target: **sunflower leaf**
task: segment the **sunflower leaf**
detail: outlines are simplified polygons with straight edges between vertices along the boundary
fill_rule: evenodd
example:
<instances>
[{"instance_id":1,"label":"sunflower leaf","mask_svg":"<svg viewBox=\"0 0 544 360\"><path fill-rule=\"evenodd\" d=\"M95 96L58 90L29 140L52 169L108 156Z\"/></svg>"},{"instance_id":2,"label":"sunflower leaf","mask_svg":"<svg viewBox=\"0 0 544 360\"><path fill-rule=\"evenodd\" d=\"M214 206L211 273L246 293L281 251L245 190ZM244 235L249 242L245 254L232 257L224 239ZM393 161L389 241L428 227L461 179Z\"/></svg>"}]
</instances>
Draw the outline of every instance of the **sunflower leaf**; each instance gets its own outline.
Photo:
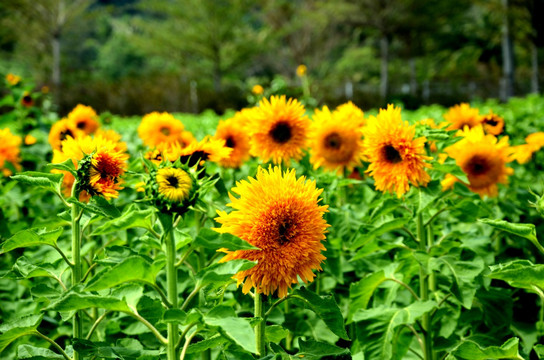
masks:
<instances>
[{"instance_id":1,"label":"sunflower leaf","mask_svg":"<svg viewBox=\"0 0 544 360\"><path fill-rule=\"evenodd\" d=\"M477 343L471 340L465 340L451 352L457 359L470 360L504 359L523 359L520 355L518 350L519 342L519 338L511 338L500 346L491 346L483 348Z\"/></svg>"},{"instance_id":2,"label":"sunflower leaf","mask_svg":"<svg viewBox=\"0 0 544 360\"><path fill-rule=\"evenodd\" d=\"M2 332L2 335L0 335L0 353L10 344L17 339L23 336L29 335L34 333L38 327L42 320L43 314L41 315L36 315L26 316L17 320L0 325L0 332Z\"/></svg>"},{"instance_id":3,"label":"sunflower leaf","mask_svg":"<svg viewBox=\"0 0 544 360\"><path fill-rule=\"evenodd\" d=\"M200 246L205 248L217 250L217 249L224 248L232 251L239 250L258 250L259 248L255 247L247 242L243 240L238 237L228 233L219 233L215 231L208 228L202 228L199 232L194 242L194 246Z\"/></svg>"},{"instance_id":4,"label":"sunflower leaf","mask_svg":"<svg viewBox=\"0 0 544 360\"><path fill-rule=\"evenodd\" d=\"M196 276L199 282L199 286L203 287L211 285L214 289L220 287L231 281L233 276L240 271L248 270L256 264L256 263L245 260L232 260L224 263L213 264L201 270Z\"/></svg>"},{"instance_id":5,"label":"sunflower leaf","mask_svg":"<svg viewBox=\"0 0 544 360\"><path fill-rule=\"evenodd\" d=\"M366 277L355 283L350 284L350 303L347 322L350 323L352 322L352 318L355 312L359 309L365 309L369 302L372 295L378 286L386 280L385 272L382 270Z\"/></svg>"},{"instance_id":6,"label":"sunflower leaf","mask_svg":"<svg viewBox=\"0 0 544 360\"><path fill-rule=\"evenodd\" d=\"M341 348L331 344L309 340L305 341L301 339L299 340L300 352L295 355L296 357L305 359L306 360L316 360L321 359L326 356L328 357L332 357L351 354L350 353L349 349Z\"/></svg>"},{"instance_id":7,"label":"sunflower leaf","mask_svg":"<svg viewBox=\"0 0 544 360\"><path fill-rule=\"evenodd\" d=\"M27 344L23 344L18 347L17 352L17 359L34 360L61 360L65 358L61 355L56 353L51 350L45 348L35 347Z\"/></svg>"},{"instance_id":8,"label":"sunflower leaf","mask_svg":"<svg viewBox=\"0 0 544 360\"><path fill-rule=\"evenodd\" d=\"M101 235L137 227L146 229L150 229L152 227L151 222L151 217L154 212L154 210L150 208L142 210L137 209L135 206L130 206L122 215L114 219L108 221L94 230L91 236Z\"/></svg>"},{"instance_id":9,"label":"sunflower leaf","mask_svg":"<svg viewBox=\"0 0 544 360\"><path fill-rule=\"evenodd\" d=\"M489 278L501 280L505 281L513 287L534 290L532 286L536 286L544 290L544 265L540 264L534 264L527 260L516 260L508 263L490 266L491 273L487 275Z\"/></svg>"},{"instance_id":10,"label":"sunflower leaf","mask_svg":"<svg viewBox=\"0 0 544 360\"><path fill-rule=\"evenodd\" d=\"M70 172L73 176L77 176L77 172L73 163L72 159L68 159L63 162L59 163L50 163L45 166L45 169L49 171L53 169Z\"/></svg>"},{"instance_id":11,"label":"sunflower leaf","mask_svg":"<svg viewBox=\"0 0 544 360\"><path fill-rule=\"evenodd\" d=\"M233 340L236 344L240 345L243 349L252 353L256 353L257 352L254 333L249 319L232 316L213 316L213 309L209 314L204 317L204 321L207 325L220 327L222 333Z\"/></svg>"},{"instance_id":12,"label":"sunflower leaf","mask_svg":"<svg viewBox=\"0 0 544 360\"><path fill-rule=\"evenodd\" d=\"M100 308L108 310L126 312L131 312L125 301L109 296L93 295L83 294L72 291L70 291L61 298L53 303L49 305L48 309L59 311L66 311L81 310L91 308Z\"/></svg>"},{"instance_id":13,"label":"sunflower leaf","mask_svg":"<svg viewBox=\"0 0 544 360\"><path fill-rule=\"evenodd\" d=\"M4 242L0 250L0 254L8 252L14 249L40 245L48 245L53 247L57 247L57 240L63 232L62 226L52 230L48 230L45 228L41 228L28 229L20 231Z\"/></svg>"},{"instance_id":14,"label":"sunflower leaf","mask_svg":"<svg viewBox=\"0 0 544 360\"><path fill-rule=\"evenodd\" d=\"M61 184L65 174L56 174L39 172L29 171L26 172L22 172L15 175L11 176L11 180L12 179L30 186L46 188L60 195Z\"/></svg>"},{"instance_id":15,"label":"sunflower leaf","mask_svg":"<svg viewBox=\"0 0 544 360\"><path fill-rule=\"evenodd\" d=\"M544 248L539 242L537 238L536 228L534 224L522 223L513 223L503 220L496 220L486 218L477 220L483 223L492 226L500 230L505 231L524 238L530 241L544 254Z\"/></svg>"}]
</instances>

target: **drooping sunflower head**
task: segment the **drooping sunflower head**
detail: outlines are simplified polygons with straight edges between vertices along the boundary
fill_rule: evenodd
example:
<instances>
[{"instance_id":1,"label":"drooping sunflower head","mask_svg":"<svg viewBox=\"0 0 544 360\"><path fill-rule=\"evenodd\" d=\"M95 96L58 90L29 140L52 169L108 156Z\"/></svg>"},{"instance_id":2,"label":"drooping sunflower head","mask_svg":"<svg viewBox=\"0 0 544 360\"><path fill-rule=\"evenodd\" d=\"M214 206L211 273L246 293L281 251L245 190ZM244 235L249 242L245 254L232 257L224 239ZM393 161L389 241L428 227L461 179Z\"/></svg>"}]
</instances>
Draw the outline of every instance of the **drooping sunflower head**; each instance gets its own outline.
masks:
<instances>
[{"instance_id":1,"label":"drooping sunflower head","mask_svg":"<svg viewBox=\"0 0 544 360\"><path fill-rule=\"evenodd\" d=\"M9 128L0 129L0 170L4 176L9 176L13 173L12 169L17 170L21 170L20 161L20 148L22 141L21 137L16 135L12 134Z\"/></svg>"},{"instance_id":2,"label":"drooping sunflower head","mask_svg":"<svg viewBox=\"0 0 544 360\"><path fill-rule=\"evenodd\" d=\"M67 119L63 118L52 125L49 133L48 140L52 148L56 150L61 150L62 141L66 140L68 137L75 138L79 138L84 136L85 134L82 130L78 129L74 124Z\"/></svg>"},{"instance_id":3,"label":"drooping sunflower head","mask_svg":"<svg viewBox=\"0 0 544 360\"><path fill-rule=\"evenodd\" d=\"M251 112L247 128L250 138L251 154L260 158L264 161L272 160L276 164L283 162L287 164L293 159L297 160L301 158L303 154L303 150L306 146L307 136L307 129L310 124L310 120L304 114L305 110L302 104L295 99L286 100L286 96L272 96L269 101L267 98L261 100L258 107L254 108Z\"/></svg>"},{"instance_id":4,"label":"drooping sunflower head","mask_svg":"<svg viewBox=\"0 0 544 360\"><path fill-rule=\"evenodd\" d=\"M343 113L336 112L332 113L326 106L321 110L316 109L309 132L310 154L310 161L316 169L321 166L331 171L336 171L341 173L346 169L351 171L354 167L359 165L363 157L363 150L362 129L360 121L352 121L346 120Z\"/></svg>"},{"instance_id":5,"label":"drooping sunflower head","mask_svg":"<svg viewBox=\"0 0 544 360\"><path fill-rule=\"evenodd\" d=\"M364 112L350 101L339 106L335 109L333 113L335 118L341 119L344 121L350 122L357 126L364 126L365 123Z\"/></svg>"},{"instance_id":6,"label":"drooping sunflower head","mask_svg":"<svg viewBox=\"0 0 544 360\"><path fill-rule=\"evenodd\" d=\"M381 191L396 192L399 198L409 190L409 185L424 186L431 180L425 169L431 165L424 161L432 159L425 155L425 137L414 139L415 131L415 125L410 126L407 122L401 121L401 109L390 104L386 110L381 108L377 117L370 117L366 125L363 129L364 141L363 146L365 155L370 163L367 171L374 179L376 188Z\"/></svg>"},{"instance_id":7,"label":"drooping sunflower head","mask_svg":"<svg viewBox=\"0 0 544 360\"><path fill-rule=\"evenodd\" d=\"M469 189L481 195L496 196L498 191L498 183L506 184L508 180L508 175L513 174L513 169L506 167L506 164L512 160L512 150L508 144L508 137L503 137L499 142L494 135L485 135L482 125L470 129L466 129L463 133L463 139L445 149L445 152L451 157L455 159L456 163L463 171L467 176ZM453 183L460 180L450 175L443 181L443 188L453 187Z\"/></svg>"},{"instance_id":8,"label":"drooping sunflower head","mask_svg":"<svg viewBox=\"0 0 544 360\"><path fill-rule=\"evenodd\" d=\"M465 103L461 103L461 104L450 107L448 111L444 116L445 120L450 123L450 124L447 130L454 130L463 129L466 125L470 128L477 126L480 122L479 110L476 108L471 108L469 104Z\"/></svg>"},{"instance_id":9,"label":"drooping sunflower head","mask_svg":"<svg viewBox=\"0 0 544 360\"><path fill-rule=\"evenodd\" d=\"M181 138L184 128L182 122L174 118L174 116L166 112L161 113L157 112L153 112L144 116L138 128L138 134L146 146L153 148L165 143L170 144L177 142L184 143Z\"/></svg>"},{"instance_id":10,"label":"drooping sunflower head","mask_svg":"<svg viewBox=\"0 0 544 360\"><path fill-rule=\"evenodd\" d=\"M244 283L242 291L247 294L253 286L257 293L271 294L278 291L278 297L285 297L289 288L298 282L298 278L305 282L311 282L315 276L312 270L321 270L321 263L325 258L321 253L325 248L321 242L325 237L326 228L329 226L323 218L328 206L319 205L321 190L316 188L314 181L306 181L304 177L296 178L294 169L283 173L279 167L271 167L267 170L259 168L256 178L240 181L231 191L240 197L231 196L232 203L227 205L235 209L229 213L218 211L219 216L215 220L223 225L216 231L223 233L230 233L245 240L260 250L224 251L228 254L221 261L227 261L235 259L245 259L258 262L252 269L239 272L234 277L239 284Z\"/></svg>"},{"instance_id":11,"label":"drooping sunflower head","mask_svg":"<svg viewBox=\"0 0 544 360\"><path fill-rule=\"evenodd\" d=\"M99 127L98 117L96 111L92 107L79 104L68 114L68 119L74 126L76 128L82 131L86 134L94 134Z\"/></svg>"},{"instance_id":12,"label":"drooping sunflower head","mask_svg":"<svg viewBox=\"0 0 544 360\"><path fill-rule=\"evenodd\" d=\"M146 193L152 201L159 211L166 213L184 214L190 206L194 205L197 199L197 194L198 184L187 167L180 165L178 161L176 164L164 163L158 168L152 168L150 171L150 177L146 187Z\"/></svg>"},{"instance_id":13,"label":"drooping sunflower head","mask_svg":"<svg viewBox=\"0 0 544 360\"><path fill-rule=\"evenodd\" d=\"M239 168L249 157L249 151L250 147L249 142L249 137L238 119L236 115L234 117L225 121L220 121L217 127L216 133L214 136L215 139L219 139L225 141L225 146L232 149L229 157L219 161L219 164L224 167L233 168Z\"/></svg>"},{"instance_id":14,"label":"drooping sunflower head","mask_svg":"<svg viewBox=\"0 0 544 360\"><path fill-rule=\"evenodd\" d=\"M505 124L504 119L491 111L490 113L482 116L480 120L485 132L492 135L496 136L501 134L504 130Z\"/></svg>"}]
</instances>

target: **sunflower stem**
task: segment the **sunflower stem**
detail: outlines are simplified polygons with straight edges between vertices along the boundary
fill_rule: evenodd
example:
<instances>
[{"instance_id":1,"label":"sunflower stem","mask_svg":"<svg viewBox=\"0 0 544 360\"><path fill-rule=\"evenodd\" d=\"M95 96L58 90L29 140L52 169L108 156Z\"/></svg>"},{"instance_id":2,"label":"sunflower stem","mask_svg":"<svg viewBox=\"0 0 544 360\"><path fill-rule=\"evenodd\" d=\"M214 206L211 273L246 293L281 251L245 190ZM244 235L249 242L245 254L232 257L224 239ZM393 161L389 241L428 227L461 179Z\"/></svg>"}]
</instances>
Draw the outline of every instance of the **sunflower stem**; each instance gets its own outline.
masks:
<instances>
[{"instance_id":1,"label":"sunflower stem","mask_svg":"<svg viewBox=\"0 0 544 360\"><path fill-rule=\"evenodd\" d=\"M264 357L266 354L265 338L265 334L266 320L264 316L263 295L259 293L255 293L254 302L255 307L254 316L255 319L260 319L260 322L256 325L255 330L255 335L257 352L260 357Z\"/></svg>"},{"instance_id":2,"label":"sunflower stem","mask_svg":"<svg viewBox=\"0 0 544 360\"><path fill-rule=\"evenodd\" d=\"M422 325L424 333L424 360L432 360L432 336L430 322L430 317L428 313L425 313L422 318ZM421 212L417 214L417 236L419 244L419 250L427 252L426 235L422 212ZM429 298L429 287L428 279L425 268L420 264L419 274L420 286L420 297L421 301L427 301Z\"/></svg>"},{"instance_id":3,"label":"sunflower stem","mask_svg":"<svg viewBox=\"0 0 544 360\"><path fill-rule=\"evenodd\" d=\"M74 203L71 209L72 247L72 261L73 265L72 270L72 286L75 286L81 282L82 276L81 249L81 227L80 223L81 217L79 206ZM76 311L73 320L73 339L80 339L83 337L82 330L82 311ZM80 360L80 354L74 350L74 360ZM79 195L75 190L75 185L72 194L78 199Z\"/></svg>"},{"instance_id":4,"label":"sunflower stem","mask_svg":"<svg viewBox=\"0 0 544 360\"><path fill-rule=\"evenodd\" d=\"M171 307L175 309L178 307L177 280L176 257L176 249L174 231L173 227L165 234L166 261L167 289L167 296ZM168 340L167 347L167 360L177 360L176 351L176 346L178 339L178 327L176 323L167 323L167 336Z\"/></svg>"}]
</instances>

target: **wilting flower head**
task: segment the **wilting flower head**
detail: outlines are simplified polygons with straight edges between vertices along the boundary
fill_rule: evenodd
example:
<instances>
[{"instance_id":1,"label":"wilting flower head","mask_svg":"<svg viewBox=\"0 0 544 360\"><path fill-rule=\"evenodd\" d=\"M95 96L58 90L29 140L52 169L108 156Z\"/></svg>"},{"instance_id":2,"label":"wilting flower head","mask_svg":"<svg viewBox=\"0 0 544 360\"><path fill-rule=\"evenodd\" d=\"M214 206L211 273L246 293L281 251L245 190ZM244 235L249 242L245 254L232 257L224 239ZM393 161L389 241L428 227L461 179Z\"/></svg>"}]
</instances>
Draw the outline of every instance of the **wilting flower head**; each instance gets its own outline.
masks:
<instances>
[{"instance_id":1,"label":"wilting flower head","mask_svg":"<svg viewBox=\"0 0 544 360\"><path fill-rule=\"evenodd\" d=\"M228 157L219 161L219 164L224 167L233 168L239 168L249 157L249 151L250 147L249 142L249 138L239 119L240 113L239 111L234 117L225 121L220 121L217 127L216 133L214 136L215 139L219 139L225 141L225 146L232 149L232 151Z\"/></svg>"},{"instance_id":2,"label":"wilting flower head","mask_svg":"<svg viewBox=\"0 0 544 360\"><path fill-rule=\"evenodd\" d=\"M321 270L321 262L326 258L320 253L325 249L321 241L325 239L325 230L329 226L322 217L327 210L327 205L319 205L321 190L316 188L314 181L307 181L304 177L296 178L294 169L283 173L278 166L267 170L259 168L256 178L240 181L231 191L240 197L231 196L230 206L234 209L229 213L218 211L219 216L215 220L223 225L216 230L222 233L230 233L248 242L259 249L230 251L221 249L228 254L220 260L223 262L236 259L245 259L258 262L252 269L239 272L234 276L239 285L244 281L243 292L248 293L253 286L257 293L271 294L278 290L278 297L285 297L292 284L298 283L298 278L305 282L311 282L315 276L312 270Z\"/></svg>"},{"instance_id":3,"label":"wilting flower head","mask_svg":"<svg viewBox=\"0 0 544 360\"><path fill-rule=\"evenodd\" d=\"M261 85L257 84L252 87L252 93L256 95L262 95L264 93L264 89Z\"/></svg>"},{"instance_id":4,"label":"wilting flower head","mask_svg":"<svg viewBox=\"0 0 544 360\"><path fill-rule=\"evenodd\" d=\"M75 138L83 137L85 134L82 130L78 129L74 123L65 118L60 120L53 124L50 130L48 139L50 144L53 149L61 151L61 145L62 141L67 139L68 137Z\"/></svg>"},{"instance_id":5,"label":"wilting flower head","mask_svg":"<svg viewBox=\"0 0 544 360\"><path fill-rule=\"evenodd\" d=\"M471 108L469 104L465 103L461 103L461 104L450 107L448 112L443 116L450 124L447 130L452 130L463 129L466 125L470 128L477 126L481 121L479 114L479 110L476 108Z\"/></svg>"},{"instance_id":6,"label":"wilting flower head","mask_svg":"<svg viewBox=\"0 0 544 360\"><path fill-rule=\"evenodd\" d=\"M161 113L157 112L153 112L144 116L138 128L138 133L145 145L152 148L167 144L181 143L181 145L186 146L183 140L182 135L184 128L182 122L174 118L174 116L166 112Z\"/></svg>"},{"instance_id":7,"label":"wilting flower head","mask_svg":"<svg viewBox=\"0 0 544 360\"><path fill-rule=\"evenodd\" d=\"M12 175L12 171L7 167L7 163L11 164L11 166L17 170L21 169L20 164L20 148L22 141L21 137L12 134L9 128L0 129L0 171L6 176Z\"/></svg>"},{"instance_id":8,"label":"wilting flower head","mask_svg":"<svg viewBox=\"0 0 544 360\"><path fill-rule=\"evenodd\" d=\"M508 144L508 137L503 137L499 142L494 135L485 135L482 126L478 126L471 129L465 128L462 134L463 139L445 149L445 152L451 157L455 159L456 163L463 171L467 176L469 183L467 185L471 191L475 192L481 195L496 196L498 189L497 183L506 184L508 180L507 176L513 173L513 169L506 167L506 164L512 160L511 155L512 151ZM441 183L445 189L452 187L455 182L461 181L449 173Z\"/></svg>"},{"instance_id":9,"label":"wilting flower head","mask_svg":"<svg viewBox=\"0 0 544 360\"><path fill-rule=\"evenodd\" d=\"M25 91L22 98L21 99L21 104L26 107L32 107L34 103L34 101L31 95L28 91Z\"/></svg>"},{"instance_id":10,"label":"wilting flower head","mask_svg":"<svg viewBox=\"0 0 544 360\"><path fill-rule=\"evenodd\" d=\"M246 128L250 135L251 154L259 157L264 161L272 160L276 164L283 162L288 164L291 158L297 160L301 158L303 154L303 150L306 146L307 136L307 130L310 124L310 120L304 115L305 110L302 104L295 99L286 100L286 97L282 95L281 97L273 96L269 100L265 98L260 101L259 106L251 110L249 121Z\"/></svg>"},{"instance_id":11,"label":"wilting flower head","mask_svg":"<svg viewBox=\"0 0 544 360\"><path fill-rule=\"evenodd\" d=\"M307 71L307 67L303 64L300 64L302 65L297 66L296 71L297 76L301 77L305 75Z\"/></svg>"},{"instance_id":12,"label":"wilting flower head","mask_svg":"<svg viewBox=\"0 0 544 360\"><path fill-rule=\"evenodd\" d=\"M10 73L8 74L7 74L5 78L9 85L14 86L18 84L21 80L21 77L17 75Z\"/></svg>"},{"instance_id":13,"label":"wilting flower head","mask_svg":"<svg viewBox=\"0 0 544 360\"><path fill-rule=\"evenodd\" d=\"M82 131L86 134L92 134L96 132L100 125L97 121L98 117L95 111L92 107L79 104L67 115L68 121L72 123L74 127Z\"/></svg>"},{"instance_id":14,"label":"wilting flower head","mask_svg":"<svg viewBox=\"0 0 544 360\"><path fill-rule=\"evenodd\" d=\"M354 167L359 165L363 157L362 121L358 118L350 121L351 117L345 118L345 114L341 112L337 112L331 113L329 109L325 106L322 110L316 110L313 116L313 121L309 131L310 156L310 161L316 169L321 166L329 170L341 172L345 169L352 171Z\"/></svg>"},{"instance_id":15,"label":"wilting flower head","mask_svg":"<svg viewBox=\"0 0 544 360\"><path fill-rule=\"evenodd\" d=\"M179 164L163 163L158 169L153 167L150 171L150 178L145 189L146 193L152 201L155 206L162 212L169 213L183 214L187 211L189 206L194 205L197 199L197 194L198 184L187 167Z\"/></svg>"},{"instance_id":16,"label":"wilting flower head","mask_svg":"<svg viewBox=\"0 0 544 360\"><path fill-rule=\"evenodd\" d=\"M485 132L492 135L496 136L501 134L504 130L505 122L504 124L504 119L491 111L490 113L482 116L480 120Z\"/></svg>"},{"instance_id":17,"label":"wilting flower head","mask_svg":"<svg viewBox=\"0 0 544 360\"><path fill-rule=\"evenodd\" d=\"M366 172L375 179L375 188L382 191L396 192L399 198L409 190L409 184L416 186L424 186L431 180L425 169L431 166L424 161L432 159L425 155L425 137L414 139L415 131L415 125L410 126L407 122L401 121L401 109L390 104L386 110L381 108L377 117L370 117L366 125L363 129L364 141L364 153L370 163Z\"/></svg>"}]
</instances>

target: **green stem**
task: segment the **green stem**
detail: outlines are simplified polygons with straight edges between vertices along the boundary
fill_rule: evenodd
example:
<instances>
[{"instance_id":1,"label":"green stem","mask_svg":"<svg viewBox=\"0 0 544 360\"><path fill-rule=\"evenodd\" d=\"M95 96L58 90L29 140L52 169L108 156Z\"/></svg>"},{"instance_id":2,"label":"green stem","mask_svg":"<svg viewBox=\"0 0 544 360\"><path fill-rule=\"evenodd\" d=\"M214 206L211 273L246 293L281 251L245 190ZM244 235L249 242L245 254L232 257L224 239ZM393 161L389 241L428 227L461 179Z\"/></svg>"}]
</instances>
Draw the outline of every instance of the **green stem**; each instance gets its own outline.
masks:
<instances>
[{"instance_id":1,"label":"green stem","mask_svg":"<svg viewBox=\"0 0 544 360\"><path fill-rule=\"evenodd\" d=\"M166 256L167 294L168 300L172 308L178 308L177 278L176 259L176 247L175 242L174 229L172 228L167 231L165 238ZM168 339L167 350L167 360L177 360L176 351L176 344L178 340L178 326L174 323L167 323L167 335Z\"/></svg>"},{"instance_id":2,"label":"green stem","mask_svg":"<svg viewBox=\"0 0 544 360\"><path fill-rule=\"evenodd\" d=\"M81 215L81 211L76 204L72 204L71 212L72 224L71 222L72 234L72 261L73 265L72 270L72 286L75 286L81 282L82 277L81 250L81 227L80 223ZM77 311L74 316L73 323L73 339L79 339L83 338L82 321L82 311ZM74 360L79 360L80 356L78 352L74 350ZM76 192L75 196L77 199L78 195Z\"/></svg>"},{"instance_id":3,"label":"green stem","mask_svg":"<svg viewBox=\"0 0 544 360\"><path fill-rule=\"evenodd\" d=\"M265 332L266 320L264 316L263 305L263 295L259 293L255 293L254 302L255 307L254 316L256 318L261 318L261 321L256 325L255 330L255 338L256 342L257 352L260 357L264 357L266 355L265 338Z\"/></svg>"},{"instance_id":4,"label":"green stem","mask_svg":"<svg viewBox=\"0 0 544 360\"><path fill-rule=\"evenodd\" d=\"M430 317L428 313L424 313L422 320L422 325L424 333L424 360L432 360L432 338L430 322ZM417 236L419 244L419 251L427 252L426 236L422 213L418 213L417 216ZM429 297L428 281L426 271L422 265L420 265L419 273L420 287L420 297L421 301L427 301Z\"/></svg>"},{"instance_id":5,"label":"green stem","mask_svg":"<svg viewBox=\"0 0 544 360\"><path fill-rule=\"evenodd\" d=\"M37 336L47 341L48 342L60 352L63 357L67 360L72 360L66 353L55 341L43 334L36 330L32 333L32 334ZM74 356L76 356L76 354L74 351Z\"/></svg>"}]
</instances>

